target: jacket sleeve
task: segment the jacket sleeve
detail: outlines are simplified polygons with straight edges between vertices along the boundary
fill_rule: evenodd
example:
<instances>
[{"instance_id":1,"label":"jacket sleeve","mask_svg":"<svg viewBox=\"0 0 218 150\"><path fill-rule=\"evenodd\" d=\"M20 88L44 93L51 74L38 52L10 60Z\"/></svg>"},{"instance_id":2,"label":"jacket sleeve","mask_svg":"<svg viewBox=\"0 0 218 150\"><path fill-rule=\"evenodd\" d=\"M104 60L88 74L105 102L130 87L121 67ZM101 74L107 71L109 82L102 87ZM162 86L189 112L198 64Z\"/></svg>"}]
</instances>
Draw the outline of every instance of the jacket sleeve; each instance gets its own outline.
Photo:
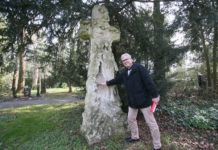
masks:
<instances>
[{"instance_id":1,"label":"jacket sleeve","mask_svg":"<svg viewBox=\"0 0 218 150\"><path fill-rule=\"evenodd\" d=\"M106 82L107 86L116 85L114 84L119 84L123 83L123 75L125 74L121 73L123 74L120 74L115 78L111 80L107 81Z\"/></svg>"},{"instance_id":2,"label":"jacket sleeve","mask_svg":"<svg viewBox=\"0 0 218 150\"><path fill-rule=\"evenodd\" d=\"M150 93L153 99L154 98L155 98L159 96L157 89L148 71L142 66L139 67L142 80L146 88Z\"/></svg>"}]
</instances>

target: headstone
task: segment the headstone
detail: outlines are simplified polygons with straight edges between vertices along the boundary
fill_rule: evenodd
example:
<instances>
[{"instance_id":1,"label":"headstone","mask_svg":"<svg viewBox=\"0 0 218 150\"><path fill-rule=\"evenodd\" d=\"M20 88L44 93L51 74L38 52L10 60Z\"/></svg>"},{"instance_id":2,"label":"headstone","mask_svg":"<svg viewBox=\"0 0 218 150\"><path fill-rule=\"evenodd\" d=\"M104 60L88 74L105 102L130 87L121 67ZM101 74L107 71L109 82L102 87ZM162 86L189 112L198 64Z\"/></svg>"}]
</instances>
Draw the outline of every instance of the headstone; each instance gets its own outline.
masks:
<instances>
[{"instance_id":1,"label":"headstone","mask_svg":"<svg viewBox=\"0 0 218 150\"><path fill-rule=\"evenodd\" d=\"M199 73L198 76L198 83L200 88L206 88L206 82L203 75Z\"/></svg>"},{"instance_id":2,"label":"headstone","mask_svg":"<svg viewBox=\"0 0 218 150\"><path fill-rule=\"evenodd\" d=\"M121 103L116 86L108 87L98 87L97 84L99 82L104 82L114 78L115 71L118 71L117 65L114 58L111 48L112 42L119 41L120 37L120 31L116 28L109 25L109 17L107 9L103 6L95 6L92 11L92 19L90 20L82 21L80 27L79 32L79 36L83 39L89 39L91 43L91 48L90 53L88 73L88 77L86 85L85 110L82 115L83 117L83 121L81 126L81 130L85 136L87 140L90 145L94 143L98 142L109 137L113 135L123 134L126 130L127 124L127 117L122 111L121 107Z\"/></svg>"},{"instance_id":3,"label":"headstone","mask_svg":"<svg viewBox=\"0 0 218 150\"><path fill-rule=\"evenodd\" d=\"M31 94L31 88L25 87L24 90L23 94L24 92L24 96L29 96L30 98Z\"/></svg>"}]
</instances>

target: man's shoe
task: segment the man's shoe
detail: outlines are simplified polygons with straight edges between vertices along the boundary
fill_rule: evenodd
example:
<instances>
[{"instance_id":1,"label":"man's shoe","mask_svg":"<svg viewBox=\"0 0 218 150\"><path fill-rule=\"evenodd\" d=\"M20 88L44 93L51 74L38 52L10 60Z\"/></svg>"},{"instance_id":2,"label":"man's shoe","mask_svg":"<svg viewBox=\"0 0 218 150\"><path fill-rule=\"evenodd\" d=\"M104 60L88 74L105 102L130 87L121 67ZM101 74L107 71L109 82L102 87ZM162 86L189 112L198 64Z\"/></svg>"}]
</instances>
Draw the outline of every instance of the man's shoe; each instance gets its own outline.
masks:
<instances>
[{"instance_id":1,"label":"man's shoe","mask_svg":"<svg viewBox=\"0 0 218 150\"><path fill-rule=\"evenodd\" d=\"M156 150L161 150L161 148L157 149L153 149Z\"/></svg>"},{"instance_id":2,"label":"man's shoe","mask_svg":"<svg viewBox=\"0 0 218 150\"><path fill-rule=\"evenodd\" d=\"M131 138L126 138L125 141L129 143L138 142L140 140L138 139L133 139L130 137Z\"/></svg>"}]
</instances>

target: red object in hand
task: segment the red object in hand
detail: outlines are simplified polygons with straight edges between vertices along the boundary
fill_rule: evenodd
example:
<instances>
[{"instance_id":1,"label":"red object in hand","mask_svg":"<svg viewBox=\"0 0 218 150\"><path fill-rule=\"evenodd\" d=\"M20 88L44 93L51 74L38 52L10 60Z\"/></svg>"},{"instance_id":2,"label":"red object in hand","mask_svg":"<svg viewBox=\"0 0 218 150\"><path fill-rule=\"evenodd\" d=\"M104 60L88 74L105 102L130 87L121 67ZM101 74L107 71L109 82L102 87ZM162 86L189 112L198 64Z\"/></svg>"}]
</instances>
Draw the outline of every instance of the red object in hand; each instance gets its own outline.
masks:
<instances>
[{"instance_id":1,"label":"red object in hand","mask_svg":"<svg viewBox=\"0 0 218 150\"><path fill-rule=\"evenodd\" d=\"M151 107L150 112L154 113L157 105L156 102L153 102L152 106Z\"/></svg>"}]
</instances>

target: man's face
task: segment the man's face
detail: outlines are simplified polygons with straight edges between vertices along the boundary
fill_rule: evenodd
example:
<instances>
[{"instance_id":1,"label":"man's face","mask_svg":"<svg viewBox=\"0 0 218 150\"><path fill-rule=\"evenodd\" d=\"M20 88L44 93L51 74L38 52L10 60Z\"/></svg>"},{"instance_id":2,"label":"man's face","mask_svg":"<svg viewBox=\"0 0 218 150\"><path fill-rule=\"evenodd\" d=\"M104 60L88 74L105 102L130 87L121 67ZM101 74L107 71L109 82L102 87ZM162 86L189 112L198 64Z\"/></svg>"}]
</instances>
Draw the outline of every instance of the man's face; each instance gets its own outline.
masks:
<instances>
[{"instance_id":1,"label":"man's face","mask_svg":"<svg viewBox=\"0 0 218 150\"><path fill-rule=\"evenodd\" d=\"M125 56L125 54L122 58L122 62L125 67L129 69L129 67L130 69L133 64L133 60L128 56Z\"/></svg>"}]
</instances>

